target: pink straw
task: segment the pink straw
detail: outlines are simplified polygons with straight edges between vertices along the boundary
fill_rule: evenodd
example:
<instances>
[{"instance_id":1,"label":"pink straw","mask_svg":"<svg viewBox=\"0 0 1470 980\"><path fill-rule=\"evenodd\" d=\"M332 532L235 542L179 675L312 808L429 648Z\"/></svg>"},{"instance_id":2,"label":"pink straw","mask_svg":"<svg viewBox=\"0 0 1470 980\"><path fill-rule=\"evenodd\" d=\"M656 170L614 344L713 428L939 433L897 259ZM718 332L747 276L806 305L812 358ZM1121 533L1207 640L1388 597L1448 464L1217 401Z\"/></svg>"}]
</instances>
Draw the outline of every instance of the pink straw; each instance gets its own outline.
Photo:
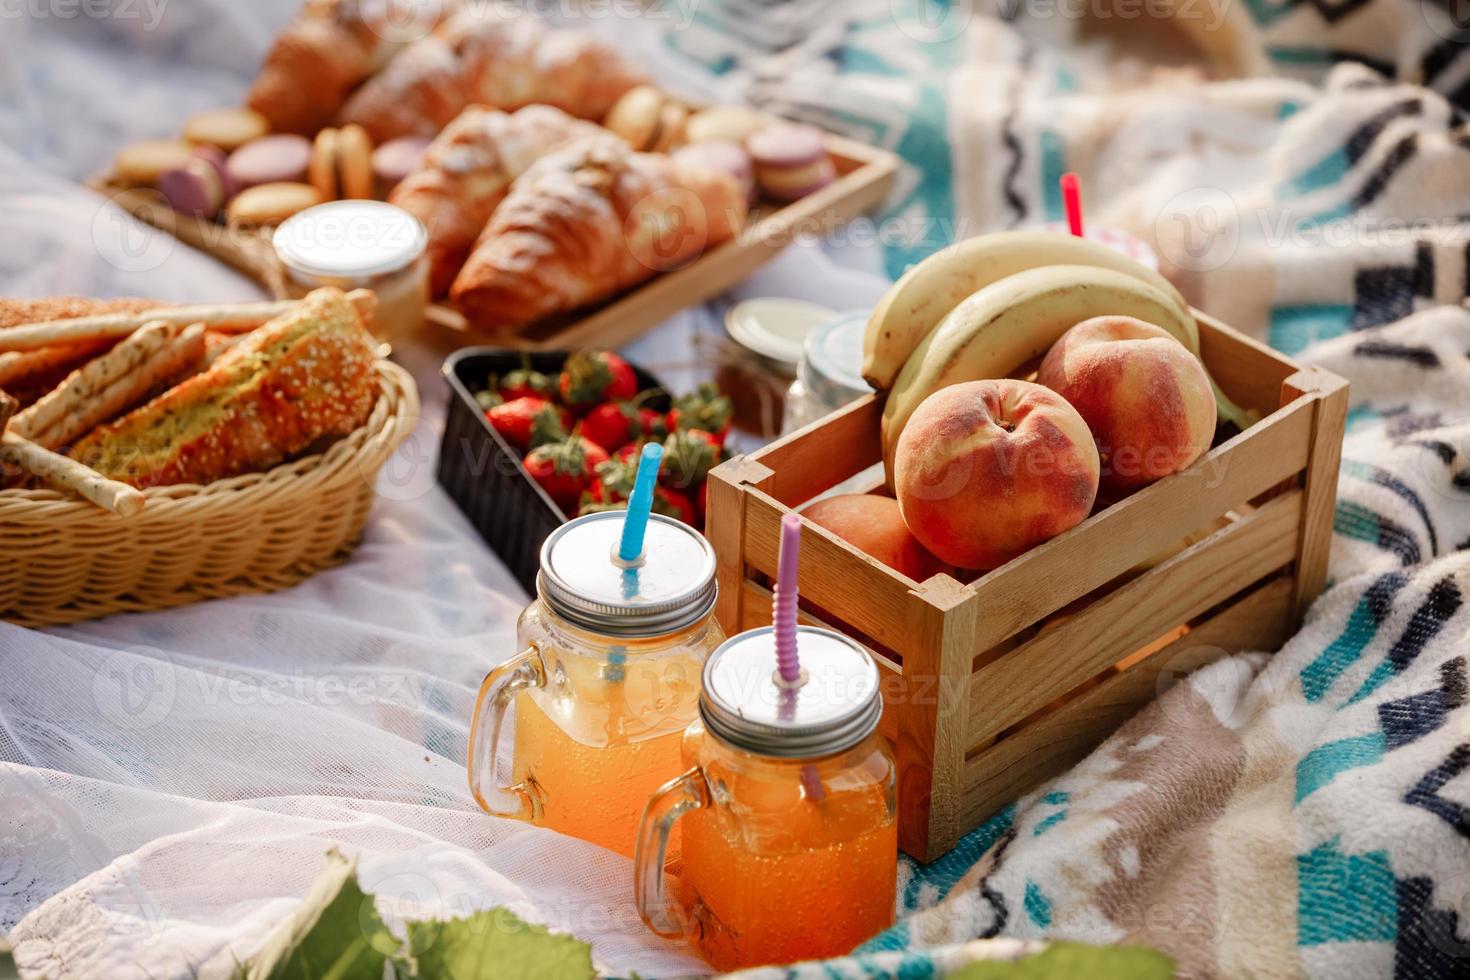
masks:
<instances>
[{"instance_id":1,"label":"pink straw","mask_svg":"<svg viewBox=\"0 0 1470 980\"><path fill-rule=\"evenodd\" d=\"M778 673L786 684L795 684L800 676L800 666L797 649L798 571L801 519L793 512L783 517L777 577L773 606L773 621Z\"/></svg>"},{"instance_id":2,"label":"pink straw","mask_svg":"<svg viewBox=\"0 0 1470 980\"><path fill-rule=\"evenodd\" d=\"M1070 231L1073 236L1084 237L1082 210L1080 200L1080 188L1077 174L1068 171L1061 176L1060 183L1066 215Z\"/></svg>"}]
</instances>

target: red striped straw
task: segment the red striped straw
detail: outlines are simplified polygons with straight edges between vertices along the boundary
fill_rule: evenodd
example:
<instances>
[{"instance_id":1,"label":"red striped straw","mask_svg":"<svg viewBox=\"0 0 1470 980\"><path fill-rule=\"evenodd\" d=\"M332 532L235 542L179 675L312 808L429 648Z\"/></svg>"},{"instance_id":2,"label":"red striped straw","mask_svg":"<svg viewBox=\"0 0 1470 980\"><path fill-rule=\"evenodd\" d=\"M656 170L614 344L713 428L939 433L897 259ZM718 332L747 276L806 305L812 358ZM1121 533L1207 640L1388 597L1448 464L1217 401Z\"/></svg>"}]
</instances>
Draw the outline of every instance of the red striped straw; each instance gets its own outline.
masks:
<instances>
[{"instance_id":1,"label":"red striped straw","mask_svg":"<svg viewBox=\"0 0 1470 980\"><path fill-rule=\"evenodd\" d=\"M1067 221L1072 235L1078 237L1084 237L1083 217L1080 199L1080 189L1079 180L1076 174L1072 172L1067 172L1060 177L1060 184Z\"/></svg>"},{"instance_id":2,"label":"red striped straw","mask_svg":"<svg viewBox=\"0 0 1470 980\"><path fill-rule=\"evenodd\" d=\"M794 685L800 678L800 666L797 647L798 570L801 518L793 513L788 513L783 518L777 577L773 606L773 622L778 672L783 682Z\"/></svg>"}]
</instances>

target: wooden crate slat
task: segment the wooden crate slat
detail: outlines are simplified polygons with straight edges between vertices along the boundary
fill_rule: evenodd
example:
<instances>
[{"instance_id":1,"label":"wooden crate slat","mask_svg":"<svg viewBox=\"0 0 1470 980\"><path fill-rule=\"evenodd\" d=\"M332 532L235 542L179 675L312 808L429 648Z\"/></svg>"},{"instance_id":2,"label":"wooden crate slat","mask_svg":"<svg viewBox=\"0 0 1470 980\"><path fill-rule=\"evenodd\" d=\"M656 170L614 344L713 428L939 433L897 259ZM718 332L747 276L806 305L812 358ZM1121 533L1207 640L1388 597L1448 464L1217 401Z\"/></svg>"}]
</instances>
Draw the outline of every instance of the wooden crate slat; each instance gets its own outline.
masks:
<instances>
[{"instance_id":1,"label":"wooden crate slat","mask_svg":"<svg viewBox=\"0 0 1470 980\"><path fill-rule=\"evenodd\" d=\"M1056 699L1058 691L1072 690L1167 631L1198 616L1290 563L1295 556L1303 493L1298 490L1276 498L1103 597L1028 642L980 668L971 677L970 746L983 744Z\"/></svg>"},{"instance_id":2,"label":"wooden crate slat","mask_svg":"<svg viewBox=\"0 0 1470 980\"><path fill-rule=\"evenodd\" d=\"M1279 408L1282 385L1287 378L1298 371L1298 367L1283 355L1266 345L1244 335L1198 310L1193 310L1200 332L1202 358L1207 365L1213 378L1231 398L1244 407L1256 409L1264 416Z\"/></svg>"},{"instance_id":3,"label":"wooden crate slat","mask_svg":"<svg viewBox=\"0 0 1470 980\"><path fill-rule=\"evenodd\" d=\"M882 400L870 394L768 445L750 456L772 470L773 480L764 488L775 499L788 506L797 506L880 461L882 457L880 435Z\"/></svg>"},{"instance_id":4,"label":"wooden crate slat","mask_svg":"<svg viewBox=\"0 0 1470 980\"><path fill-rule=\"evenodd\" d=\"M1297 591L1294 601L1294 622L1300 623L1308 606L1323 589L1326 581L1342 446L1349 400L1347 381L1316 368L1308 368L1289 377L1283 385L1282 401L1313 394L1317 408L1300 528Z\"/></svg>"},{"instance_id":5,"label":"wooden crate slat","mask_svg":"<svg viewBox=\"0 0 1470 980\"><path fill-rule=\"evenodd\" d=\"M1304 468L1314 416L1312 399L1304 398L1291 404L1212 451L1188 469L1142 489L1090 518L1083 524L1035 548L970 585L980 607L974 653L989 650L1019 630L1114 579L1228 511L1295 476Z\"/></svg>"},{"instance_id":6,"label":"wooden crate slat","mask_svg":"<svg viewBox=\"0 0 1470 980\"><path fill-rule=\"evenodd\" d=\"M817 606L834 611L861 632L906 658L922 648L922 639L912 631L913 597L917 582L912 584L872 557L856 549L826 529L804 521L799 566L800 594ZM745 508L744 559L747 564L774 579L777 570L781 519L789 510L765 492L747 487Z\"/></svg>"},{"instance_id":7,"label":"wooden crate slat","mask_svg":"<svg viewBox=\"0 0 1470 980\"><path fill-rule=\"evenodd\" d=\"M966 762L965 797L961 810L963 825L974 827L1024 792L1076 763L1157 695L1160 688L1160 674L1190 671L1229 654L1254 649L1276 650L1288 635L1287 619L1292 599L1292 579L1283 576L1270 582L1133 667L1111 677Z\"/></svg>"}]
</instances>

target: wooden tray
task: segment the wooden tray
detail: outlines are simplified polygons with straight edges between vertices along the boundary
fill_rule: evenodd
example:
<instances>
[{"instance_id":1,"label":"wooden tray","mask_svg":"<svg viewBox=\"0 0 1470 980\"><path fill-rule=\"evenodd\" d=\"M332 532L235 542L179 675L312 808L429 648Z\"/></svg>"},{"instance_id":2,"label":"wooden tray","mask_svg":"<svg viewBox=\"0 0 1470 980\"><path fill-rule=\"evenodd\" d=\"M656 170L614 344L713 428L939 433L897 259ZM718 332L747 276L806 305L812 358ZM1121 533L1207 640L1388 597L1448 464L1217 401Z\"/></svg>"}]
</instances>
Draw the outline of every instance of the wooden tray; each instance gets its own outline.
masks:
<instances>
[{"instance_id":1,"label":"wooden tray","mask_svg":"<svg viewBox=\"0 0 1470 980\"><path fill-rule=\"evenodd\" d=\"M704 301L737 284L780 251L808 224L821 231L861 214L881 201L891 186L899 164L895 155L850 139L828 134L826 144L839 176L833 184L785 207L757 206L741 237L712 249L682 269L664 273L603 304L514 333L482 331L471 327L455 309L441 303L429 306L429 328L451 333L453 346L482 343L526 349L616 348L630 341L678 311ZM270 230L242 229L172 211L155 190L119 187L108 174L88 180L88 185L134 215L249 276L277 297L285 296L281 272L270 244Z\"/></svg>"},{"instance_id":2,"label":"wooden tray","mask_svg":"<svg viewBox=\"0 0 1470 980\"><path fill-rule=\"evenodd\" d=\"M1160 691L1161 679L1244 649L1275 650L1298 627L1303 612L1324 586L1347 397L1347 382L1319 369L1302 369L1276 352L1197 312L1204 360L1228 396L1264 415L1260 423L1216 446L1197 464L1098 511L1083 524L966 585L945 574L915 583L822 529L804 521L800 576L805 621L840 630L865 645L884 674L885 711L882 730L894 742L899 763L900 847L920 860L935 859L1006 803L1080 759ZM753 454L729 460L710 474L707 532L718 556L718 618L729 634L769 623L782 515L881 460L881 397L869 396ZM1150 568L1146 563L1173 546L1179 549Z\"/></svg>"}]
</instances>

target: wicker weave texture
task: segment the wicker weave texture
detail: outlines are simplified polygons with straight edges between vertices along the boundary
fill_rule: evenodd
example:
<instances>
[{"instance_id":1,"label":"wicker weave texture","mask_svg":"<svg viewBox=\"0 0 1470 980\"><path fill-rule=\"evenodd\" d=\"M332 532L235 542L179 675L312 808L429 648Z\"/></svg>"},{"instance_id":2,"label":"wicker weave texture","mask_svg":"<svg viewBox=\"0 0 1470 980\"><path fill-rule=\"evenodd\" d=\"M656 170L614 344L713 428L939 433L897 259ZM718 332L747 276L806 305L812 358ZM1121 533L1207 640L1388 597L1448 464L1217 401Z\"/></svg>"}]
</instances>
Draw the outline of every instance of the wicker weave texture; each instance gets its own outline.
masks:
<instances>
[{"instance_id":1,"label":"wicker weave texture","mask_svg":"<svg viewBox=\"0 0 1470 980\"><path fill-rule=\"evenodd\" d=\"M203 485L184 485L147 489L145 510L131 519L120 518L76 497L52 490L0 490L0 619L35 627L81 621L116 613L161 609L206 599L282 589L344 559L359 541L374 497L373 482L380 468L419 420L419 404L415 384L405 370L385 360L378 363L381 394L367 422L324 452L256 473Z\"/></svg>"}]
</instances>

